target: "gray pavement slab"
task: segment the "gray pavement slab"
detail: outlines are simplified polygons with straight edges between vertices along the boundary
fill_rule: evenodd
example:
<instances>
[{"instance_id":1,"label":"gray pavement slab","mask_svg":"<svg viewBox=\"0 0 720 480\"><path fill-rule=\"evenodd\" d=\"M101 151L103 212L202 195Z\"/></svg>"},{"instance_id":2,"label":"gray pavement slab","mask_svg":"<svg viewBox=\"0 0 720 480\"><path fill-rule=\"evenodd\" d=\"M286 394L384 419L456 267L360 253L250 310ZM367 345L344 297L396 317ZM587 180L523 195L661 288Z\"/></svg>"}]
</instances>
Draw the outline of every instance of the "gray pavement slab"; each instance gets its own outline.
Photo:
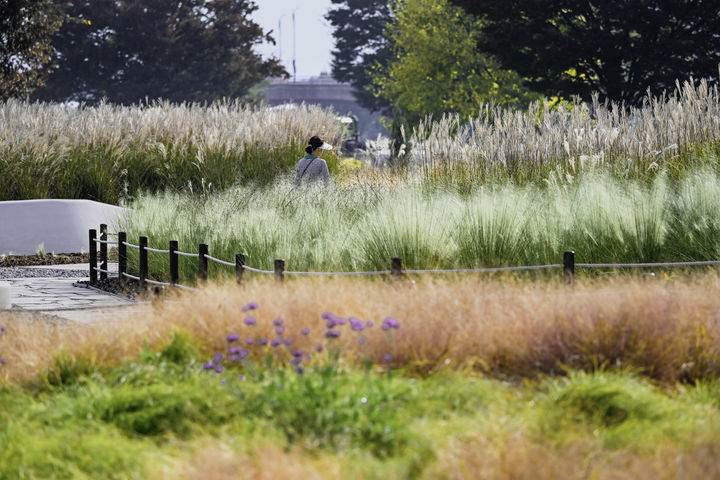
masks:
<instances>
[{"instance_id":1,"label":"gray pavement slab","mask_svg":"<svg viewBox=\"0 0 720 480\"><path fill-rule=\"evenodd\" d=\"M10 283L11 302L15 311L36 312L82 323L118 319L142 312L150 308L150 303L140 303L77 283L79 279L67 278L17 278L3 280Z\"/></svg>"}]
</instances>

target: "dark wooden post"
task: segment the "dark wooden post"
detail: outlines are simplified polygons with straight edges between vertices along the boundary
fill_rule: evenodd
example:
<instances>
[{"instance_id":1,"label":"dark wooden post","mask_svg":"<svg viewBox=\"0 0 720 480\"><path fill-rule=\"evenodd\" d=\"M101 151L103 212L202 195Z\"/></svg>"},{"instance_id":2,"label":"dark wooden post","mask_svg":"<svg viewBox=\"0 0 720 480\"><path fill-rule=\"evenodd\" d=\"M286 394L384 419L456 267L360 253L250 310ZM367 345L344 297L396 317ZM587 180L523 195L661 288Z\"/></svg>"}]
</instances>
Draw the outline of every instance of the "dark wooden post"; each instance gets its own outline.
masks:
<instances>
[{"instance_id":1,"label":"dark wooden post","mask_svg":"<svg viewBox=\"0 0 720 480\"><path fill-rule=\"evenodd\" d=\"M575 265L575 251L565 251L564 254L563 262L565 281L567 285L571 285L574 283Z\"/></svg>"},{"instance_id":2,"label":"dark wooden post","mask_svg":"<svg viewBox=\"0 0 720 480\"><path fill-rule=\"evenodd\" d=\"M245 260L245 255L239 253L235 255L235 261L236 281L238 285L243 283L244 270Z\"/></svg>"},{"instance_id":3,"label":"dark wooden post","mask_svg":"<svg viewBox=\"0 0 720 480\"><path fill-rule=\"evenodd\" d=\"M175 285L179 283L179 269L178 256L176 252L178 251L178 241L174 240L169 240L169 253L170 275L170 284Z\"/></svg>"},{"instance_id":4,"label":"dark wooden post","mask_svg":"<svg viewBox=\"0 0 720 480\"><path fill-rule=\"evenodd\" d=\"M101 270L108 271L107 258L107 243L100 243L100 253L99 257L100 261L100 266ZM100 224L100 240L104 242L107 241L107 224ZM100 280L106 280L108 274L102 271L100 273Z\"/></svg>"},{"instance_id":5,"label":"dark wooden post","mask_svg":"<svg viewBox=\"0 0 720 480\"><path fill-rule=\"evenodd\" d=\"M198 265L198 277L199 281L203 282L207 281L208 275L208 260L206 256L209 252L207 244L199 244Z\"/></svg>"},{"instance_id":6,"label":"dark wooden post","mask_svg":"<svg viewBox=\"0 0 720 480\"><path fill-rule=\"evenodd\" d=\"M124 275L127 271L127 246L125 245L126 239L126 232L118 232L118 271L120 284L124 287L126 282L126 279Z\"/></svg>"},{"instance_id":7,"label":"dark wooden post","mask_svg":"<svg viewBox=\"0 0 720 480\"><path fill-rule=\"evenodd\" d=\"M97 233L95 229L89 229L89 265L90 285L97 285L97 272L95 269L97 266L97 245L95 240Z\"/></svg>"},{"instance_id":8,"label":"dark wooden post","mask_svg":"<svg viewBox=\"0 0 720 480\"><path fill-rule=\"evenodd\" d=\"M283 282L284 278L285 265L285 261L282 259L276 259L274 262L274 268L275 278L277 282Z\"/></svg>"},{"instance_id":9,"label":"dark wooden post","mask_svg":"<svg viewBox=\"0 0 720 480\"><path fill-rule=\"evenodd\" d=\"M148 274L148 260L146 246L147 248L148 241L147 237L143 236L139 236L139 282L141 290L146 288L146 281Z\"/></svg>"},{"instance_id":10,"label":"dark wooden post","mask_svg":"<svg viewBox=\"0 0 720 480\"><path fill-rule=\"evenodd\" d=\"M402 268L402 259L397 257L391 259L391 274L394 278L398 278L402 276L403 275Z\"/></svg>"}]
</instances>

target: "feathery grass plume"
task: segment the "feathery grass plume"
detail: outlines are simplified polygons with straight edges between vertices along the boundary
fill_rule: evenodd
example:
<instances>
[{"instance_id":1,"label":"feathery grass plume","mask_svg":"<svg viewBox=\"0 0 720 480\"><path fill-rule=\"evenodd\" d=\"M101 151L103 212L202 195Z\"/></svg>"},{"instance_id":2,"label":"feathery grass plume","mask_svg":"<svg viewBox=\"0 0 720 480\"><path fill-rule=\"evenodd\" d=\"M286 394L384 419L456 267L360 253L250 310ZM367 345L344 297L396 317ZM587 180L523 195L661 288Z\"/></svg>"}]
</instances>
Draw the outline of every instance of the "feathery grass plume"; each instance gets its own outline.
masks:
<instances>
[{"instance_id":1,"label":"feathery grass plume","mask_svg":"<svg viewBox=\"0 0 720 480\"><path fill-rule=\"evenodd\" d=\"M561 264L564 251L575 250L578 263L597 263L717 260L720 253L720 205L716 193L720 188L720 177L711 168L698 168L677 181L662 173L651 180L621 180L606 172L583 173L569 182L550 182L543 186L497 182L465 195L449 189L424 190L414 181L391 187L357 184L327 188L295 189L286 178L264 188L237 186L207 198L177 194L142 195L133 203L126 223L116 228L127 231L130 240L147 235L151 247L166 248L170 240L179 240L180 251L195 252L199 243L208 243L211 255L231 262L239 252L246 255L246 265L271 271L274 259L285 258L287 271L349 271L388 270L391 257L401 257L405 267L427 269ZM150 275L165 282L169 277L169 263L166 255L149 254ZM181 283L193 283L197 275L197 263L193 258L180 258ZM232 277L233 269L210 263L211 277ZM137 271L137 251L128 249L130 270Z\"/></svg>"},{"instance_id":2,"label":"feathery grass plume","mask_svg":"<svg viewBox=\"0 0 720 480\"><path fill-rule=\"evenodd\" d=\"M717 85L711 85L704 80L696 84L689 79L661 97L647 97L642 107L624 108L618 105L600 104L598 97L594 97L590 106L576 101L551 109L547 102L533 104L525 111L510 110L491 105L479 105L477 117L461 118L456 115L445 115L437 121L429 117L413 130L411 164L420 171L423 178L432 184L456 185L469 190L481 179L510 178L521 181L534 180L558 173L562 176L609 167L616 175L641 177L663 168L673 171L682 171L707 159L715 166L718 160L698 154L708 150L717 152L720 138L720 92Z\"/></svg>"},{"instance_id":3,"label":"feathery grass plume","mask_svg":"<svg viewBox=\"0 0 720 480\"><path fill-rule=\"evenodd\" d=\"M249 107L237 101L224 101L211 104L174 104L164 101L156 101L146 105L126 106L103 104L96 107L81 106L76 108L58 104L32 103L9 99L0 106L0 201L37 198L87 198L114 204L141 191L190 190L199 192L225 188L238 182L269 182L277 175L291 169L303 153L308 137L320 134L329 142L337 143L342 135L332 112L317 106L302 106L293 110ZM327 160L332 172L337 168L337 157L329 155Z\"/></svg>"}]
</instances>

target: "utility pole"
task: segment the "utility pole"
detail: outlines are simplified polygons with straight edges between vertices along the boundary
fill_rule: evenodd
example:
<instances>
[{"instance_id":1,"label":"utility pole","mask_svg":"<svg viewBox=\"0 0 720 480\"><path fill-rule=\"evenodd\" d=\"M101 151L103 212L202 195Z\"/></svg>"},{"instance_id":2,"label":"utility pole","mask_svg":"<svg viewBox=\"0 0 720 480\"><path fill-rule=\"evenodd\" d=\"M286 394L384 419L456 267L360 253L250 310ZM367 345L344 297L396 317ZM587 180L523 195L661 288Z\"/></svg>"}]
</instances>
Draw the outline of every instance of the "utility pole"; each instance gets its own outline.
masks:
<instances>
[{"instance_id":1,"label":"utility pole","mask_svg":"<svg viewBox=\"0 0 720 480\"><path fill-rule=\"evenodd\" d=\"M286 14L282 14L278 19L278 38L279 54L279 58L281 64L282 62L282 26L281 21L284 16L286 16Z\"/></svg>"},{"instance_id":2,"label":"utility pole","mask_svg":"<svg viewBox=\"0 0 720 480\"><path fill-rule=\"evenodd\" d=\"M292 61L293 71L293 81L295 84L297 79L296 68L296 38L295 17L295 13L296 9L293 9L292 13L293 35L293 57Z\"/></svg>"}]
</instances>

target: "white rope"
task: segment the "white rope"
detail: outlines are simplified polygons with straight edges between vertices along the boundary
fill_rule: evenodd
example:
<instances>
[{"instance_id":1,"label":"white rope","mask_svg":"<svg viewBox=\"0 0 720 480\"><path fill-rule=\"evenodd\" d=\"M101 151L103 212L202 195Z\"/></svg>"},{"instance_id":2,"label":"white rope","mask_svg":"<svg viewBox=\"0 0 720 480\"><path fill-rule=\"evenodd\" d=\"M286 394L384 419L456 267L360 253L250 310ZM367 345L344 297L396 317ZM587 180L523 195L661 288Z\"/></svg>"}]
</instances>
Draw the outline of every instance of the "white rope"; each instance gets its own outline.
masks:
<instances>
[{"instance_id":1,"label":"white rope","mask_svg":"<svg viewBox=\"0 0 720 480\"><path fill-rule=\"evenodd\" d=\"M140 278L136 276L134 276L125 272L123 272L122 275L128 278L135 280L140 280Z\"/></svg>"},{"instance_id":2,"label":"white rope","mask_svg":"<svg viewBox=\"0 0 720 480\"><path fill-rule=\"evenodd\" d=\"M98 267L93 267L93 270L100 272L110 274L114 274L118 272L113 272L106 270L103 269Z\"/></svg>"},{"instance_id":3,"label":"white rope","mask_svg":"<svg viewBox=\"0 0 720 480\"><path fill-rule=\"evenodd\" d=\"M564 266L560 264L552 264L548 265L523 266L507 267L480 268L472 269L456 269L434 270L401 270L402 273L414 274L435 273L474 273L491 272L514 271L535 270L559 268Z\"/></svg>"},{"instance_id":4,"label":"white rope","mask_svg":"<svg viewBox=\"0 0 720 480\"><path fill-rule=\"evenodd\" d=\"M287 275L310 276L350 276L373 275L384 275L392 273L390 270L384 270L382 271L376 271L354 272L298 272L288 271L282 272Z\"/></svg>"},{"instance_id":5,"label":"white rope","mask_svg":"<svg viewBox=\"0 0 720 480\"><path fill-rule=\"evenodd\" d=\"M178 284L176 284L173 286L181 289L193 291L197 291L199 290L198 288L190 287Z\"/></svg>"},{"instance_id":6,"label":"white rope","mask_svg":"<svg viewBox=\"0 0 720 480\"><path fill-rule=\"evenodd\" d=\"M135 245L125 241L121 243L125 244L124 245L132 248L139 249L140 247L139 245Z\"/></svg>"},{"instance_id":7,"label":"white rope","mask_svg":"<svg viewBox=\"0 0 720 480\"><path fill-rule=\"evenodd\" d=\"M235 267L235 263L228 262L211 256L207 254L205 254L205 258L221 264L233 267Z\"/></svg>"},{"instance_id":8,"label":"white rope","mask_svg":"<svg viewBox=\"0 0 720 480\"><path fill-rule=\"evenodd\" d=\"M93 242L104 244L118 244L118 242L116 241L111 241L103 240L96 238L92 240L95 241Z\"/></svg>"},{"instance_id":9,"label":"white rope","mask_svg":"<svg viewBox=\"0 0 720 480\"><path fill-rule=\"evenodd\" d=\"M243 268L251 272L263 274L272 274L276 273L274 271L262 270L253 268L246 265L244 265Z\"/></svg>"},{"instance_id":10,"label":"white rope","mask_svg":"<svg viewBox=\"0 0 720 480\"><path fill-rule=\"evenodd\" d=\"M691 266L713 265L720 264L720 261L696 261L692 262L673 262L651 263L620 263L611 264L609 263L605 264L601 263L597 264L575 263L575 267L600 268L623 268L646 267L650 268L655 267Z\"/></svg>"},{"instance_id":11,"label":"white rope","mask_svg":"<svg viewBox=\"0 0 720 480\"><path fill-rule=\"evenodd\" d=\"M182 252L183 251L176 251L175 253L178 255L182 256L191 257L199 257L199 254Z\"/></svg>"},{"instance_id":12,"label":"white rope","mask_svg":"<svg viewBox=\"0 0 720 480\"><path fill-rule=\"evenodd\" d=\"M170 253L169 250L156 249L154 248L149 247L145 247L145 250L152 252L161 253L161 254Z\"/></svg>"},{"instance_id":13,"label":"white rope","mask_svg":"<svg viewBox=\"0 0 720 480\"><path fill-rule=\"evenodd\" d=\"M149 279L145 279L145 283L146 282L150 284L162 286L171 286L171 284L166 282L162 282L156 281Z\"/></svg>"}]
</instances>

